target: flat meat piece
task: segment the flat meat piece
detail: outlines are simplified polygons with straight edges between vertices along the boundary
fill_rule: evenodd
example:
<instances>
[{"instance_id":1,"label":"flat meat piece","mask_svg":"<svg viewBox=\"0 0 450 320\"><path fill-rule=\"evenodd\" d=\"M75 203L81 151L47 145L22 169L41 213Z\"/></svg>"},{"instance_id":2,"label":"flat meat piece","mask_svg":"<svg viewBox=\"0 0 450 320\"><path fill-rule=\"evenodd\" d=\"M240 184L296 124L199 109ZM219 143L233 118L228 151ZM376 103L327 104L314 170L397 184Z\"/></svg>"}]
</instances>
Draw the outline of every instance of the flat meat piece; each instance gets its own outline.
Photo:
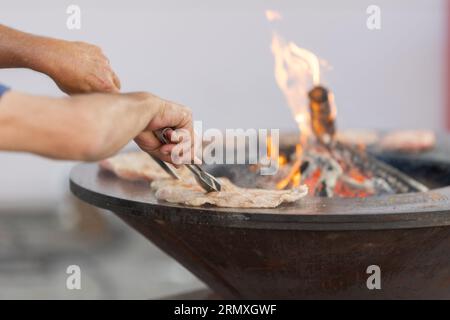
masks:
<instances>
[{"instance_id":1,"label":"flat meat piece","mask_svg":"<svg viewBox=\"0 0 450 320\"><path fill-rule=\"evenodd\" d=\"M379 139L377 132L373 130L357 129L347 129L345 130L341 130L336 133L335 139L343 143L348 144L355 146L367 146L375 144Z\"/></svg>"},{"instance_id":2,"label":"flat meat piece","mask_svg":"<svg viewBox=\"0 0 450 320\"><path fill-rule=\"evenodd\" d=\"M384 150L389 151L393 151L413 153L423 152L431 149L435 147L436 142L436 138L434 132L426 130L399 130L386 134L379 143L379 147Z\"/></svg>"},{"instance_id":3,"label":"flat meat piece","mask_svg":"<svg viewBox=\"0 0 450 320\"><path fill-rule=\"evenodd\" d=\"M240 208L274 208L283 203L294 202L305 196L308 192L308 188L304 185L293 189L287 190L250 189L237 187L225 178L219 178L222 185L222 190L218 192L205 193L203 189L197 185L192 178L181 181L167 179L157 180L151 183L151 187L155 194L157 199L169 202L193 206L200 206L206 204L214 205L219 207Z\"/></svg>"},{"instance_id":4,"label":"flat meat piece","mask_svg":"<svg viewBox=\"0 0 450 320\"><path fill-rule=\"evenodd\" d=\"M131 180L141 180L152 181L158 179L163 179L171 177L148 155L148 154L142 151L138 151L136 152L122 153L101 161L99 164L101 168L112 172L122 179Z\"/></svg>"}]
</instances>

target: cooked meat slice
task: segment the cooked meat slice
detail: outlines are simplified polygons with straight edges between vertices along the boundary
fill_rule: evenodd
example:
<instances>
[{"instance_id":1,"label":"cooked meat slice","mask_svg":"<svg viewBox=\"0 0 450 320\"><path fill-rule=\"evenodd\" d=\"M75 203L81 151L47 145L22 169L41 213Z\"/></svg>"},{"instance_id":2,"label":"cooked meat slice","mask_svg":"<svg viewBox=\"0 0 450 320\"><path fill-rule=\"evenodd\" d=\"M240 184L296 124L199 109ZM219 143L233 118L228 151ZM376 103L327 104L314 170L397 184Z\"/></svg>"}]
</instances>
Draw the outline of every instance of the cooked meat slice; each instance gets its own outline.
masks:
<instances>
[{"instance_id":1,"label":"cooked meat slice","mask_svg":"<svg viewBox=\"0 0 450 320\"><path fill-rule=\"evenodd\" d=\"M113 172L119 177L128 180L143 180L152 181L156 179L160 179L169 178L169 176L147 153L140 151L136 152L132 152L119 154L100 162L100 167Z\"/></svg>"},{"instance_id":2,"label":"cooked meat slice","mask_svg":"<svg viewBox=\"0 0 450 320\"><path fill-rule=\"evenodd\" d=\"M130 180L142 180L153 181L151 187L155 192L156 197L161 200L193 206L200 206L204 204L211 204L220 207L270 208L276 207L285 202L293 202L301 198L307 194L307 186L302 186L289 190L275 190L253 189L240 188L234 185L226 178L218 178L222 184L222 191L207 193L198 185L189 171L183 167L177 171L182 180L172 179L149 155L144 152L131 152L117 155L108 159L104 160L100 164L101 168L114 172L119 178Z\"/></svg>"},{"instance_id":3,"label":"cooked meat slice","mask_svg":"<svg viewBox=\"0 0 450 320\"><path fill-rule=\"evenodd\" d=\"M422 152L431 149L435 146L436 140L435 134L431 131L425 130L399 130L386 134L382 139L378 145L384 150L390 151L409 152Z\"/></svg>"},{"instance_id":4,"label":"cooked meat slice","mask_svg":"<svg viewBox=\"0 0 450 320\"><path fill-rule=\"evenodd\" d=\"M376 131L372 130L358 129L347 129L345 130L339 130L336 134L335 139L343 143L344 143L356 146L366 146L371 145L375 143L380 139Z\"/></svg>"},{"instance_id":5,"label":"cooked meat slice","mask_svg":"<svg viewBox=\"0 0 450 320\"><path fill-rule=\"evenodd\" d=\"M157 180L151 183L151 187L155 192L157 199L173 203L177 203L192 206L200 206L205 204L209 204L221 207L248 208L273 208L287 202L294 202L305 196L308 191L307 186L301 186L297 188L286 190L246 189L238 187L233 184L226 178L219 178L222 185L222 190L218 192L205 193L203 189L197 184L194 179L190 178L183 181L168 179Z\"/></svg>"}]
</instances>

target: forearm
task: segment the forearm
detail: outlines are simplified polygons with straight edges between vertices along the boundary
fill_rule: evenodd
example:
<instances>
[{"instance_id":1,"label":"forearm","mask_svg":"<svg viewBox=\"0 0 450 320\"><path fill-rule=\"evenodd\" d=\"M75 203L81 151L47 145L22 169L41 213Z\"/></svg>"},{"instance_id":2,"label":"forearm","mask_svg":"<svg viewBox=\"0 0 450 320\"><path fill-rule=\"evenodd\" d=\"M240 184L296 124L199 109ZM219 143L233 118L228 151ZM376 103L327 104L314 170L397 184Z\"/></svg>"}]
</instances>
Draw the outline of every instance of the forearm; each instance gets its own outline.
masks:
<instances>
[{"instance_id":1,"label":"forearm","mask_svg":"<svg viewBox=\"0 0 450 320\"><path fill-rule=\"evenodd\" d=\"M81 130L83 124L78 119L77 113L69 107L67 100L63 99L40 97L34 97L10 91L0 99L0 150L29 152L53 158L69 159L74 158L80 158L82 155L82 146L77 144L82 139L75 139L74 133L77 126Z\"/></svg>"},{"instance_id":2,"label":"forearm","mask_svg":"<svg viewBox=\"0 0 450 320\"><path fill-rule=\"evenodd\" d=\"M74 96L71 100L72 107L81 111L81 118L90 123L88 126L92 130L85 136L95 139L90 144L90 151L88 151L88 157L91 161L105 158L114 154L134 138L146 128L149 122L154 116L160 99L147 94L135 93L128 94L94 94Z\"/></svg>"},{"instance_id":3,"label":"forearm","mask_svg":"<svg viewBox=\"0 0 450 320\"><path fill-rule=\"evenodd\" d=\"M73 98L52 98L32 96L14 92L9 92L0 99L0 149L5 150L30 152L52 158L78 160L97 160L113 154L141 132L145 127L151 115L152 111L144 101L145 99L135 95L110 95L98 94L78 96Z\"/></svg>"},{"instance_id":4,"label":"forearm","mask_svg":"<svg viewBox=\"0 0 450 320\"><path fill-rule=\"evenodd\" d=\"M51 73L51 61L46 57L58 40L34 35L13 29L0 24L0 68L27 68L48 74Z\"/></svg>"}]
</instances>

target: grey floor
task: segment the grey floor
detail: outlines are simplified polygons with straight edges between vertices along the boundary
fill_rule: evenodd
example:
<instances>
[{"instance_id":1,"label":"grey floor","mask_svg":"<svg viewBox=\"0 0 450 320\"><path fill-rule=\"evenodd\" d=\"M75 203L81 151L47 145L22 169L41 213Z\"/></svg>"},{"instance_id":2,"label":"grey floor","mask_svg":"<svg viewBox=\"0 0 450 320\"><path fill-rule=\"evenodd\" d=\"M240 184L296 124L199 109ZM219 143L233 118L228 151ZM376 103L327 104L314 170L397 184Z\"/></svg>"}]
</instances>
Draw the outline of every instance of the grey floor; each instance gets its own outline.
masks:
<instances>
[{"instance_id":1,"label":"grey floor","mask_svg":"<svg viewBox=\"0 0 450 320\"><path fill-rule=\"evenodd\" d=\"M204 288L203 284L180 265L110 213L104 212L80 203L73 199L69 199L64 206L55 212L10 212L0 209L0 299L156 299L167 296L176 295ZM81 270L81 290L68 290L66 286L67 267L71 265L78 265Z\"/></svg>"}]
</instances>

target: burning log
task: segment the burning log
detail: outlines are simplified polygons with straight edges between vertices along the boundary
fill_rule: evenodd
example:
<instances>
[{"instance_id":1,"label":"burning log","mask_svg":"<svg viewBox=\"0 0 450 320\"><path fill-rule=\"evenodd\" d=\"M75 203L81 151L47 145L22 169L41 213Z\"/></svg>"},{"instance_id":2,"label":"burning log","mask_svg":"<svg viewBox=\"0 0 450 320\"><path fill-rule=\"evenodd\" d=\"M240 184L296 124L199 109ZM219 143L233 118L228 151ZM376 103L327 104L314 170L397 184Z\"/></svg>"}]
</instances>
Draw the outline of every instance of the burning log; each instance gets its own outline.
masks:
<instances>
[{"instance_id":1,"label":"burning log","mask_svg":"<svg viewBox=\"0 0 450 320\"><path fill-rule=\"evenodd\" d=\"M321 86L315 86L308 94L310 100L309 107L310 105L311 126L314 133L317 139L323 144L328 145L333 141L335 133L335 112L334 107L332 103L332 97L330 100L331 95L327 89Z\"/></svg>"},{"instance_id":2,"label":"burning log","mask_svg":"<svg viewBox=\"0 0 450 320\"><path fill-rule=\"evenodd\" d=\"M320 86L316 86L309 92L311 119L311 126L317 140L321 144L326 146L326 148L315 148L321 152L314 156L314 162L321 166L321 173L319 179L316 183L319 189L315 194L328 197L333 195L333 190L337 187L338 183L345 185L347 189L353 189L362 190L365 194L369 194L401 193L428 190L425 186L391 166L380 161L371 156L363 149L356 149L340 142L334 142L334 135L336 130L335 123L335 114L333 102L330 99L331 93L325 88ZM361 177L360 181L351 176L351 172L356 169Z\"/></svg>"}]
</instances>

